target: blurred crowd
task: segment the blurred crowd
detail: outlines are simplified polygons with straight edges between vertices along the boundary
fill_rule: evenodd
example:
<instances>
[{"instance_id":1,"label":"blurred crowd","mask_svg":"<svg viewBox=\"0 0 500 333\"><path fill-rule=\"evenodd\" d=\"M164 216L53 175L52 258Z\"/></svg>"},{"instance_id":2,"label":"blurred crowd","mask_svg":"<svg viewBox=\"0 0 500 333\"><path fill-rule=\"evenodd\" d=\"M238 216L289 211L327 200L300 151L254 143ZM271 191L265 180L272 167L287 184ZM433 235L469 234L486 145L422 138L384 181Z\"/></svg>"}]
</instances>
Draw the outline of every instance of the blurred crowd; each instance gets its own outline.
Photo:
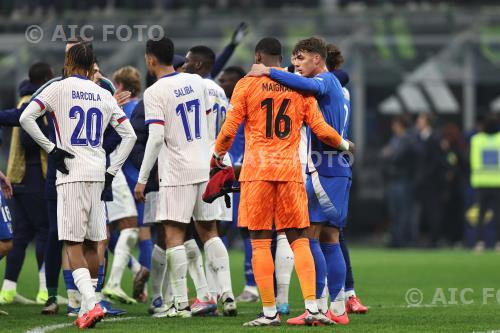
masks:
<instances>
[{"instance_id":1,"label":"blurred crowd","mask_svg":"<svg viewBox=\"0 0 500 333\"><path fill-rule=\"evenodd\" d=\"M438 125L436 115L429 113L423 113L414 118L409 115L398 115L393 117L391 121L392 136L380 153L383 166L386 201L390 219L389 234L390 234L389 247L424 247L457 246L463 243L466 212L470 191L479 199L479 204L487 207L482 208L497 210L500 205L500 187L492 186L493 198L485 203L480 201L482 189L471 185L470 142L476 133L486 133L493 136L499 135L499 115L490 114L477 120L476 127L472 133L464 133L459 125L451 122ZM482 227L485 213L478 217L477 248L484 247ZM496 160L492 162L498 169L498 153L500 147L497 147ZM498 213L494 216L498 221ZM496 248L500 249L499 241ZM487 183L490 188L491 182Z\"/></svg>"}]
</instances>

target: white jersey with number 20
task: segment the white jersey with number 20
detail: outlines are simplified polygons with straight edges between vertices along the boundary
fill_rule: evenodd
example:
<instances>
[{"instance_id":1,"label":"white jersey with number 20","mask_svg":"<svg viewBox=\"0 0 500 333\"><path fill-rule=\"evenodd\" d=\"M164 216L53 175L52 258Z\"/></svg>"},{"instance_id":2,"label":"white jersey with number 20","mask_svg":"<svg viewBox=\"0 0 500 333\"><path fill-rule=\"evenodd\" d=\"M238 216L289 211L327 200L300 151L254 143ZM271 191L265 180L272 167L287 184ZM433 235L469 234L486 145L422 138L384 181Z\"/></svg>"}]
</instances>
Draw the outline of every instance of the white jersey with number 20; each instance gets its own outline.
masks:
<instances>
[{"instance_id":1,"label":"white jersey with number 20","mask_svg":"<svg viewBox=\"0 0 500 333\"><path fill-rule=\"evenodd\" d=\"M103 147L103 132L110 123L114 128L127 119L122 109L117 105L116 101L109 92L86 78L76 75L53 83L46 87L35 99L43 111L49 112L53 120L56 133L56 145L75 156L75 159L66 159L65 162L70 172L66 175L58 171L56 184L75 182L100 182L104 181L106 170L106 156Z\"/></svg>"}]
</instances>

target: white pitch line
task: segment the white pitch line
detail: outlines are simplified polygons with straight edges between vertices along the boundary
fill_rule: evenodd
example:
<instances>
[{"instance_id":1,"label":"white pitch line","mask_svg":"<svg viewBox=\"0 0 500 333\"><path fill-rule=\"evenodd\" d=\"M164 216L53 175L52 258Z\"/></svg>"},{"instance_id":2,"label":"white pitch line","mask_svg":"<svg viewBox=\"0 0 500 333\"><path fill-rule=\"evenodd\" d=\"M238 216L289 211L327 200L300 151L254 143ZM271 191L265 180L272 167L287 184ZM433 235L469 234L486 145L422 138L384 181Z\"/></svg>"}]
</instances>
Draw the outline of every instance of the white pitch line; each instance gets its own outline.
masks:
<instances>
[{"instance_id":1,"label":"white pitch line","mask_svg":"<svg viewBox=\"0 0 500 333\"><path fill-rule=\"evenodd\" d=\"M64 328L73 326L73 323L60 323L62 324L58 324L43 326L39 326L32 329L26 331L25 333L44 333ZM105 322L120 321L130 320L135 318L137 317L124 317L122 318L114 318L106 319L102 320Z\"/></svg>"}]
</instances>

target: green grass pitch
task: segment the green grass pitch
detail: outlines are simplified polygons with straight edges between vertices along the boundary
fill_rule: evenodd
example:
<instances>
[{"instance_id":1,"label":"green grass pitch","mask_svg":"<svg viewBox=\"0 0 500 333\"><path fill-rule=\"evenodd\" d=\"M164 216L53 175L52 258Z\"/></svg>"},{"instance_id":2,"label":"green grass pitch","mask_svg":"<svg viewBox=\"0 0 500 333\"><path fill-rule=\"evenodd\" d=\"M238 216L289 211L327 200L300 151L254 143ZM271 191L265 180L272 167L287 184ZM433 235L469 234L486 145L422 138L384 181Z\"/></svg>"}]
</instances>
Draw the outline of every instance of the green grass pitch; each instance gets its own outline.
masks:
<instances>
[{"instance_id":1,"label":"green grass pitch","mask_svg":"<svg viewBox=\"0 0 500 333\"><path fill-rule=\"evenodd\" d=\"M347 326L325 327L289 327L284 322L280 328L242 328L242 323L253 318L260 310L260 303L239 304L239 316L234 318L154 319L146 314L147 304L130 305L114 304L127 310L126 320L118 321L105 320L97 325L95 330L102 332L132 332L136 333L165 332L208 332L213 333L267 330L293 332L303 331L376 332L500 332L500 254L489 252L479 255L463 250L409 251L392 251L379 249L353 248L351 255L354 266L357 293L371 310L365 315L350 315L351 324ZM10 316L0 316L0 332L76 332L78 328L57 324L68 324L72 320L65 316L65 306L61 306L61 314L49 317L40 315L41 306L9 305L0 307L9 312ZM38 284L33 251L30 248L18 285L18 291L25 296L34 298ZM231 251L233 286L237 295L243 287L243 253ZM294 276L291 287L290 296L292 315L299 315L303 310L299 286ZM124 289L130 293L130 273L126 272L123 284ZM418 302L423 295L421 305L413 307L407 307L406 294L411 302ZM5 261L0 262L0 277L4 275ZM59 293L64 294L62 280ZM407 291L416 287L421 293L413 291Z\"/></svg>"}]
</instances>

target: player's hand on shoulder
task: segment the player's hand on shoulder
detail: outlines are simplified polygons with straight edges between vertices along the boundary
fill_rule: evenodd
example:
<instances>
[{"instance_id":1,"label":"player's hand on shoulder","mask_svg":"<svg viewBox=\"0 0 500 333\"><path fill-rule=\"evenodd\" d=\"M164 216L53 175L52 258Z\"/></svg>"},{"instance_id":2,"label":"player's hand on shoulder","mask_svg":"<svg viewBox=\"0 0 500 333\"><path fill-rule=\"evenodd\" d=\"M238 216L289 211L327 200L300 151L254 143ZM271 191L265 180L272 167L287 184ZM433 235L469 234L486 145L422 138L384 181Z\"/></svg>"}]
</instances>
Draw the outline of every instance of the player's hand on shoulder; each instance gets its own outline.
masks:
<instances>
[{"instance_id":1,"label":"player's hand on shoulder","mask_svg":"<svg viewBox=\"0 0 500 333\"><path fill-rule=\"evenodd\" d=\"M66 166L65 161L66 158L72 159L76 156L56 146L49 154L53 158L55 166L57 170L64 174L69 174L69 171Z\"/></svg>"},{"instance_id":2,"label":"player's hand on shoulder","mask_svg":"<svg viewBox=\"0 0 500 333\"><path fill-rule=\"evenodd\" d=\"M131 94L131 92L129 91L122 91L114 94L114 96L113 96L117 102L117 103L120 107L129 102Z\"/></svg>"},{"instance_id":3,"label":"player's hand on shoulder","mask_svg":"<svg viewBox=\"0 0 500 333\"><path fill-rule=\"evenodd\" d=\"M259 77L266 76L270 75L270 68L262 64L253 64L251 69L247 74L246 76L251 77Z\"/></svg>"},{"instance_id":4,"label":"player's hand on shoulder","mask_svg":"<svg viewBox=\"0 0 500 333\"><path fill-rule=\"evenodd\" d=\"M137 183L134 189L134 195L136 200L140 202L145 202L145 197L144 193L146 185L146 184Z\"/></svg>"}]
</instances>

